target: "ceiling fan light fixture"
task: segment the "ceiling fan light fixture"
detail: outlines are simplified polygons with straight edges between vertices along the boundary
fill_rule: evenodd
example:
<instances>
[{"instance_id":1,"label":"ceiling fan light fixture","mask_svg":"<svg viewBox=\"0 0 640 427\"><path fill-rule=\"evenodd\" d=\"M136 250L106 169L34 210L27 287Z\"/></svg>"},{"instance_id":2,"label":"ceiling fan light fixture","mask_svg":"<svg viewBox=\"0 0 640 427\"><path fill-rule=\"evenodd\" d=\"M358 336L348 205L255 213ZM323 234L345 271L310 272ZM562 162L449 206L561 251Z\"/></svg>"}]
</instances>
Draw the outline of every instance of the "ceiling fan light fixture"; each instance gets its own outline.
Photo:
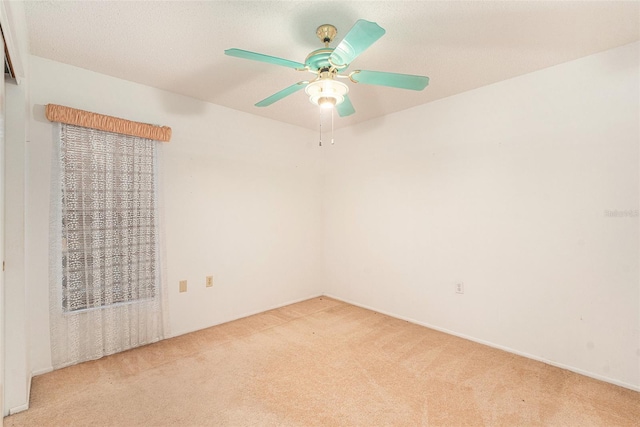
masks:
<instances>
[{"instance_id":1,"label":"ceiling fan light fixture","mask_svg":"<svg viewBox=\"0 0 640 427\"><path fill-rule=\"evenodd\" d=\"M305 89L305 92L309 97L310 102L315 105L325 108L329 108L338 105L344 101L344 96L348 93L349 89L347 85L341 82L336 81L330 78L323 78L310 83Z\"/></svg>"},{"instance_id":2,"label":"ceiling fan light fixture","mask_svg":"<svg viewBox=\"0 0 640 427\"><path fill-rule=\"evenodd\" d=\"M325 109L329 109L333 108L336 104L336 98L330 97L322 97L318 99L318 104L321 108Z\"/></svg>"}]
</instances>

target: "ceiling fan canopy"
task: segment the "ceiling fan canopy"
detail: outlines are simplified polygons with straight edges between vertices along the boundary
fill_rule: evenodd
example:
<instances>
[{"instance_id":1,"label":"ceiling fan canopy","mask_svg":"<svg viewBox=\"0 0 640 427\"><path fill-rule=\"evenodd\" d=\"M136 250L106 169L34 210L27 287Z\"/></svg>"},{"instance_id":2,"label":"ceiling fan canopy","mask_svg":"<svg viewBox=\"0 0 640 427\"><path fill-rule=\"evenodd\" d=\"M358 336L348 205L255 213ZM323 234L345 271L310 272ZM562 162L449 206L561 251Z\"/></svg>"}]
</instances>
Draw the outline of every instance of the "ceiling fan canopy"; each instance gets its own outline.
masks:
<instances>
[{"instance_id":1,"label":"ceiling fan canopy","mask_svg":"<svg viewBox=\"0 0 640 427\"><path fill-rule=\"evenodd\" d=\"M355 59L385 34L385 30L375 23L364 20L358 20L338 45L334 48L328 47L338 33L334 25L326 24L317 27L316 34L325 46L310 53L303 63L234 48L225 50L226 55L263 62L313 73L316 77L311 80L298 82L254 104L259 107L266 107L304 88L310 102L323 108L335 108L341 117L352 115L355 111L348 96L349 86L337 79L348 79L352 82L421 91L429 84L429 78L424 76L362 70L356 70L346 74L341 74Z\"/></svg>"}]
</instances>

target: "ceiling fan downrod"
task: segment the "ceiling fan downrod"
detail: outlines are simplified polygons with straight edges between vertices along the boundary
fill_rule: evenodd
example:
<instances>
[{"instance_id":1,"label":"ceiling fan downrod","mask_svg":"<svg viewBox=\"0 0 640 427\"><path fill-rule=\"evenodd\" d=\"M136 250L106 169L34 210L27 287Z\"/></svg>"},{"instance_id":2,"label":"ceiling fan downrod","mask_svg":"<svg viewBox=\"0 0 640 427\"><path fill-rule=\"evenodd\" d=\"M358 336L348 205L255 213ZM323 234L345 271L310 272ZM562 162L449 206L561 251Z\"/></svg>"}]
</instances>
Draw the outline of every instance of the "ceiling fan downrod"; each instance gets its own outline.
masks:
<instances>
[{"instance_id":1,"label":"ceiling fan downrod","mask_svg":"<svg viewBox=\"0 0 640 427\"><path fill-rule=\"evenodd\" d=\"M337 30L335 26L328 24L323 24L317 28L316 33L317 36L326 47L332 42L337 34Z\"/></svg>"}]
</instances>

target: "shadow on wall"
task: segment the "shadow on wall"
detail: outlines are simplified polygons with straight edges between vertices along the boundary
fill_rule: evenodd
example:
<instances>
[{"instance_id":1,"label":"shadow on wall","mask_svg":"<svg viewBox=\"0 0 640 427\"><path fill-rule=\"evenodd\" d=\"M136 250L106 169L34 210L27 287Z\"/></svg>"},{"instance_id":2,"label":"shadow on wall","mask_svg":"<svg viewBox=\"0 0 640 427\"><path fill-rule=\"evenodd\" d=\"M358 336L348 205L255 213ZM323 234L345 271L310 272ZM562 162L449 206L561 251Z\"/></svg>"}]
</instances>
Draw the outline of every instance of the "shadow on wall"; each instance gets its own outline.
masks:
<instances>
[{"instance_id":1,"label":"shadow on wall","mask_svg":"<svg viewBox=\"0 0 640 427\"><path fill-rule=\"evenodd\" d=\"M33 105L32 116L34 121L42 123L51 123L46 117L45 113L46 105L35 104Z\"/></svg>"},{"instance_id":2,"label":"shadow on wall","mask_svg":"<svg viewBox=\"0 0 640 427\"><path fill-rule=\"evenodd\" d=\"M223 87L230 89L240 84L238 80L231 80L225 77L221 71L215 67L209 67L181 77L168 84L168 87L173 87L178 88L176 92L184 91L187 92L182 86L182 82L197 82L197 95L192 93L192 97L162 90L156 92L159 104L166 113L179 116L196 116L204 114L206 107L205 101L210 94L211 88L206 87L206 82L215 79L219 83L221 79L225 79ZM193 102L193 99L198 99L205 102Z\"/></svg>"}]
</instances>

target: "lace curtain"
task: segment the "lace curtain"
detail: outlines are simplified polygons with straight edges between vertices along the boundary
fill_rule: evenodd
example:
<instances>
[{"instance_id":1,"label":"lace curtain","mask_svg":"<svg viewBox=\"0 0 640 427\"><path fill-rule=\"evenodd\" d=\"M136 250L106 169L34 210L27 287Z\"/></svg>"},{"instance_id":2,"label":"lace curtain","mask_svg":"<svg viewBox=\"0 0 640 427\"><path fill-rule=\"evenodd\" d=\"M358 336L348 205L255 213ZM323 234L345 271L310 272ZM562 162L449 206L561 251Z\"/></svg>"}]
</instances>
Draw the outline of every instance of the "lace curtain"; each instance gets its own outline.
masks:
<instances>
[{"instance_id":1,"label":"lace curtain","mask_svg":"<svg viewBox=\"0 0 640 427\"><path fill-rule=\"evenodd\" d=\"M152 140L59 123L56 129L56 148L53 158L50 266L50 313L52 360L54 369L97 358L163 339L167 323L165 293L161 281L162 277L158 206L158 143Z\"/></svg>"}]
</instances>

